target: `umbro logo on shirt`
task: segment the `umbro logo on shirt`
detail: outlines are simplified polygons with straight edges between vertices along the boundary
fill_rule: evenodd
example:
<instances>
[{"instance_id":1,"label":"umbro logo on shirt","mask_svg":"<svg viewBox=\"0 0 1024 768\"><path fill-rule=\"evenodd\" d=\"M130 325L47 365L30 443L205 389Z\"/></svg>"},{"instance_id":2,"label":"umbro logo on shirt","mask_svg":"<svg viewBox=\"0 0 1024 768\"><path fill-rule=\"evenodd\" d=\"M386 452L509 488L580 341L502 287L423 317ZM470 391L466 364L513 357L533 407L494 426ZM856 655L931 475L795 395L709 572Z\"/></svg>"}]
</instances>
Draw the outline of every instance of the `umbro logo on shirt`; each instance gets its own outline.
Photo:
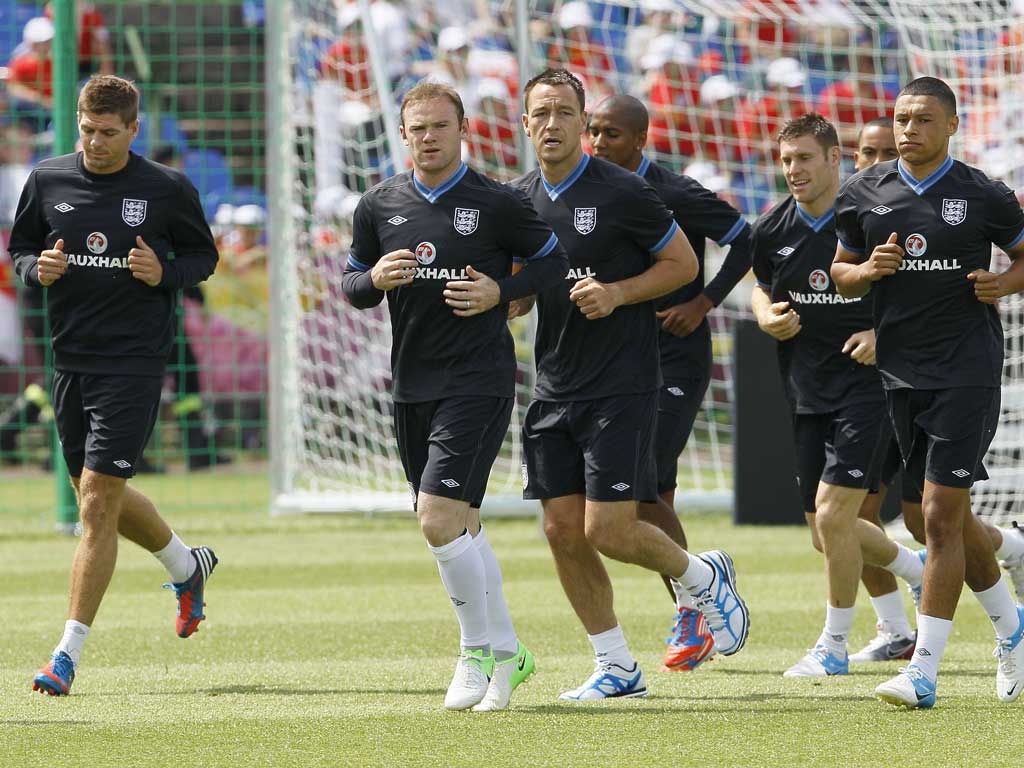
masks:
<instances>
[{"instance_id":1,"label":"umbro logo on shirt","mask_svg":"<svg viewBox=\"0 0 1024 768\"><path fill-rule=\"evenodd\" d=\"M74 207L69 204L65 202L61 202L53 207L58 211L62 213L67 213L75 209Z\"/></svg>"},{"instance_id":2,"label":"umbro logo on shirt","mask_svg":"<svg viewBox=\"0 0 1024 768\"><path fill-rule=\"evenodd\" d=\"M674 386L667 388L667 392L672 395L676 397L680 397L684 396L684 392L681 388Z\"/></svg>"},{"instance_id":3,"label":"umbro logo on shirt","mask_svg":"<svg viewBox=\"0 0 1024 768\"><path fill-rule=\"evenodd\" d=\"M795 248L788 246L778 249L777 254L779 255L786 256L790 255L795 252Z\"/></svg>"},{"instance_id":4,"label":"umbro logo on shirt","mask_svg":"<svg viewBox=\"0 0 1024 768\"><path fill-rule=\"evenodd\" d=\"M407 219L399 215L397 215L387 220L391 224L397 226L406 223Z\"/></svg>"},{"instance_id":5,"label":"umbro logo on shirt","mask_svg":"<svg viewBox=\"0 0 1024 768\"><path fill-rule=\"evenodd\" d=\"M880 205L872 209L870 211L879 215L885 215L893 211L892 209L884 205Z\"/></svg>"}]
</instances>

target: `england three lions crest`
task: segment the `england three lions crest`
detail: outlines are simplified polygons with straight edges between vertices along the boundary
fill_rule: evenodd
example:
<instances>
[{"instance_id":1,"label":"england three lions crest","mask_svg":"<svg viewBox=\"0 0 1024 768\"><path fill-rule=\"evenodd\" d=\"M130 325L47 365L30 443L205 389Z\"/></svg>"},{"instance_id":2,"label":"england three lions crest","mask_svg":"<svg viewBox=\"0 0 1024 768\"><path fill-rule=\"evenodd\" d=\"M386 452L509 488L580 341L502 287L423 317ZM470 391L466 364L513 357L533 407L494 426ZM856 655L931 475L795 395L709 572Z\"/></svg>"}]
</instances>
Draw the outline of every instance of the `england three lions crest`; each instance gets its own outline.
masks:
<instances>
[{"instance_id":1,"label":"england three lions crest","mask_svg":"<svg viewBox=\"0 0 1024 768\"><path fill-rule=\"evenodd\" d=\"M943 199L941 215L944 221L951 225L959 225L965 220L967 209L967 201L963 199Z\"/></svg>"},{"instance_id":2,"label":"england three lions crest","mask_svg":"<svg viewBox=\"0 0 1024 768\"><path fill-rule=\"evenodd\" d=\"M455 211L453 224L456 231L465 236L472 234L478 227L480 211L477 209L456 208Z\"/></svg>"},{"instance_id":3,"label":"england three lions crest","mask_svg":"<svg viewBox=\"0 0 1024 768\"><path fill-rule=\"evenodd\" d=\"M577 231L582 235L586 235L592 232L596 226L597 210L595 206L590 208L575 208L574 225Z\"/></svg>"},{"instance_id":4,"label":"england three lions crest","mask_svg":"<svg viewBox=\"0 0 1024 768\"><path fill-rule=\"evenodd\" d=\"M139 226L145 221L147 210L147 201L135 199L123 199L122 212L122 217L126 224L133 227Z\"/></svg>"}]
</instances>

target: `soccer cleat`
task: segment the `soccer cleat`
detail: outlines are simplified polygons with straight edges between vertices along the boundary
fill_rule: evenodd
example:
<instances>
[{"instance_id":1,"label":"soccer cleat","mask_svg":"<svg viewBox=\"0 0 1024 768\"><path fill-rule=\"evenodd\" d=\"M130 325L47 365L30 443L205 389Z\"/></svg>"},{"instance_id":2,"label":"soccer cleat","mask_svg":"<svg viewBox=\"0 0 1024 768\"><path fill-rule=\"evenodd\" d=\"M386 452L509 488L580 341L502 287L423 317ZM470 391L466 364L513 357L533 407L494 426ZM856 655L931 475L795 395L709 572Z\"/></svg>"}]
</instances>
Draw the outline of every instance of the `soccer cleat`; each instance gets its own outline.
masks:
<instances>
[{"instance_id":1,"label":"soccer cleat","mask_svg":"<svg viewBox=\"0 0 1024 768\"><path fill-rule=\"evenodd\" d=\"M915 587L908 584L907 588L914 602L916 612L920 614L921 606L921 602L923 585L923 581ZM915 553L924 565L926 561L927 549L919 549Z\"/></svg>"},{"instance_id":2,"label":"soccer cleat","mask_svg":"<svg viewBox=\"0 0 1024 768\"><path fill-rule=\"evenodd\" d=\"M672 634L666 640L667 646L661 671L692 671L705 661L712 659L715 652L715 642L702 613L695 609L683 607L679 608L671 629Z\"/></svg>"},{"instance_id":3,"label":"soccer cleat","mask_svg":"<svg viewBox=\"0 0 1024 768\"><path fill-rule=\"evenodd\" d=\"M1024 556L1013 558L1004 559L1000 564L1007 572L1013 585L1017 600L1019 605L1024 605ZM1021 528L1016 521L1014 521L1012 534L1024 537L1024 528Z\"/></svg>"},{"instance_id":4,"label":"soccer cleat","mask_svg":"<svg viewBox=\"0 0 1024 768\"><path fill-rule=\"evenodd\" d=\"M1015 634L1006 639L998 641L994 653L998 661L996 680L997 694L1000 700L1008 703L1017 700L1024 688L1024 607L1017 607L1020 624Z\"/></svg>"},{"instance_id":5,"label":"soccer cleat","mask_svg":"<svg viewBox=\"0 0 1024 768\"><path fill-rule=\"evenodd\" d=\"M882 630L884 626L880 623L876 625L877 634L864 648L849 657L849 663L862 663L886 661L901 659L911 660L916 646L916 633L909 637L899 634Z\"/></svg>"},{"instance_id":6,"label":"soccer cleat","mask_svg":"<svg viewBox=\"0 0 1024 768\"><path fill-rule=\"evenodd\" d=\"M936 696L936 681L927 679L923 671L913 664L899 670L900 674L888 681L876 687L875 694L881 700L896 707L928 709L934 707Z\"/></svg>"},{"instance_id":7,"label":"soccer cleat","mask_svg":"<svg viewBox=\"0 0 1024 768\"><path fill-rule=\"evenodd\" d=\"M33 681L33 690L53 696L61 696L68 695L75 676L75 667L71 658L65 651L60 651L53 654L50 662L38 672Z\"/></svg>"},{"instance_id":8,"label":"soccer cleat","mask_svg":"<svg viewBox=\"0 0 1024 768\"><path fill-rule=\"evenodd\" d=\"M176 630L179 637L187 638L197 631L199 623L205 619L204 611L204 591L206 583L218 563L215 553L207 546L191 548L191 553L197 564L195 571L185 582L173 584L165 584L164 588L173 588L178 602Z\"/></svg>"},{"instance_id":9,"label":"soccer cleat","mask_svg":"<svg viewBox=\"0 0 1024 768\"><path fill-rule=\"evenodd\" d=\"M648 693L642 673L636 661L629 669L607 661L597 660L593 674L581 686L573 690L563 692L559 696L559 700L582 701L593 701L616 698L646 697Z\"/></svg>"},{"instance_id":10,"label":"soccer cleat","mask_svg":"<svg viewBox=\"0 0 1024 768\"><path fill-rule=\"evenodd\" d=\"M452 679L446 694L444 704L445 708L451 710L464 710L479 704L488 692L490 682L495 670L495 661L492 651L474 650L463 649L461 653Z\"/></svg>"},{"instance_id":11,"label":"soccer cleat","mask_svg":"<svg viewBox=\"0 0 1024 768\"><path fill-rule=\"evenodd\" d=\"M510 659L495 663L495 667L484 698L472 708L475 712L503 710L508 707L512 693L518 686L526 681L535 671L535 660L531 651L519 642L517 656Z\"/></svg>"},{"instance_id":12,"label":"soccer cleat","mask_svg":"<svg viewBox=\"0 0 1024 768\"><path fill-rule=\"evenodd\" d=\"M783 676L789 678L820 677L843 675L849 674L849 659L845 652L842 657L834 656L824 644L819 644L808 650L807 654L798 662L784 672Z\"/></svg>"},{"instance_id":13,"label":"soccer cleat","mask_svg":"<svg viewBox=\"0 0 1024 768\"><path fill-rule=\"evenodd\" d=\"M694 601L697 608L703 615L714 638L717 651L727 656L735 654L743 647L749 632L749 614L746 606L736 589L736 577L733 563L729 555L719 550L713 550L696 556L712 568L714 575L710 586L698 595L694 595Z\"/></svg>"}]
</instances>

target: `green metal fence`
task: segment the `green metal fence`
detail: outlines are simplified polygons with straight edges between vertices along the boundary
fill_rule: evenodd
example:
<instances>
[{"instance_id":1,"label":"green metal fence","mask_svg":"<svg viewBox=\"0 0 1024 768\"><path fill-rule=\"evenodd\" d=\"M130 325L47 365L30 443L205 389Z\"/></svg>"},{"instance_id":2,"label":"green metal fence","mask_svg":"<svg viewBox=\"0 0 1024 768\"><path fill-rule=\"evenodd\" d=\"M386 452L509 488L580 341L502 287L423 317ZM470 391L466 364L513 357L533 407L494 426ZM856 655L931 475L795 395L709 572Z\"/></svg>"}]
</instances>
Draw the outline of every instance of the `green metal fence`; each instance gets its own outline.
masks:
<instances>
[{"instance_id":1,"label":"green metal fence","mask_svg":"<svg viewBox=\"0 0 1024 768\"><path fill-rule=\"evenodd\" d=\"M144 156L181 167L198 188L222 255L216 276L198 291L186 291L181 302L178 339L171 356L160 417L137 481L164 510L242 506L265 507L268 256L266 246L264 71L262 4L251 0L213 3L191 0L96 3L53 2L48 10L40 3L0 0L0 66L6 66L0 97L0 227L5 245L21 185L35 161L68 150L59 115L75 130L73 112L79 84L92 72L107 71L136 80L143 94L140 134L133 149ZM47 525L58 507L49 403L46 394L47 335L41 297L18 286L6 252L0 255L0 514L16 514ZM55 67L48 76L46 59L57 65L62 54L70 59L67 78ZM31 21L50 13L57 36L46 42L46 23Z\"/></svg>"}]
</instances>

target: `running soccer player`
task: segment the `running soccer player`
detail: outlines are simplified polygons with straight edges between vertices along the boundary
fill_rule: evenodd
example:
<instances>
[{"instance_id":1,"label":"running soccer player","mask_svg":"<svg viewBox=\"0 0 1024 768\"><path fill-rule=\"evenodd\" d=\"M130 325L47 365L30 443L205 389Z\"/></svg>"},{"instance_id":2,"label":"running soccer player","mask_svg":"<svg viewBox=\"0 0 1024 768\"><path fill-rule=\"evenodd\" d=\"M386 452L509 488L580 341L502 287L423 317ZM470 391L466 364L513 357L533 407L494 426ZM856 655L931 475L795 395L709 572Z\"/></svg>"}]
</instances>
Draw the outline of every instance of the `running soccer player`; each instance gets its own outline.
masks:
<instances>
[{"instance_id":1,"label":"running soccer player","mask_svg":"<svg viewBox=\"0 0 1024 768\"><path fill-rule=\"evenodd\" d=\"M568 267L567 257L550 227L539 218L525 195L469 169L459 157L468 126L459 94L448 85L424 81L406 93L401 104L401 134L410 151L414 169L381 182L362 197L354 215L352 247L343 277L343 289L350 302L360 310L376 306L387 296L393 332L392 362L396 436L420 524L458 618L461 632L461 655L444 701L447 709L497 710L507 708L513 689L534 672L532 653L519 642L503 595L501 571L478 516L490 470L506 434L513 405L515 374L514 342L506 326L508 303L562 282ZM513 275L513 261L523 261L525 266Z\"/></svg>"},{"instance_id":2,"label":"running soccer player","mask_svg":"<svg viewBox=\"0 0 1024 768\"><path fill-rule=\"evenodd\" d=\"M842 294L852 298L872 293L878 367L882 374L888 409L907 470L923 491L923 507L928 553L914 659L897 677L875 688L885 702L911 708L934 706L939 664L949 636L958 597L966 580L994 624L997 640L996 692L1001 701L1015 701L1024 685L1024 607L1018 608L1000 575L991 540L970 511L970 486L987 475L981 462L998 424L1003 352L1002 328L995 305L1000 297L1024 290L1024 214L1010 189L950 157L948 140L959 129L955 95L946 82L923 76L902 89L895 104L894 128L900 160L882 163L853 176L843 186L836 201L838 244L832 274ZM1006 251L1014 263L1002 275L989 271L992 243Z\"/></svg>"},{"instance_id":3,"label":"running soccer player","mask_svg":"<svg viewBox=\"0 0 1024 768\"><path fill-rule=\"evenodd\" d=\"M637 519L637 502L657 500L653 450L658 389L661 383L654 300L695 279L698 265L693 250L657 194L640 177L606 161L583 154L581 141L587 121L584 90L579 80L565 69L547 69L525 86L523 124L541 167L512 183L528 193L540 215L551 224L570 255L568 281L538 294L538 324L535 352L537 380L534 398L523 421L524 497L542 500L545 530L561 583L593 646L596 658L594 673L579 688L561 693L561 699L582 700L643 696L647 693L643 674L629 650L613 608L612 588L600 554L675 577L690 592L713 632L718 651L728 656L742 649L749 627L747 609L735 590L735 573L731 559L719 550L692 557L660 529Z\"/></svg>"},{"instance_id":4,"label":"running soccer player","mask_svg":"<svg viewBox=\"0 0 1024 768\"><path fill-rule=\"evenodd\" d=\"M686 236L697 258L698 272L695 280L654 301L660 322L659 345L663 382L659 390L655 449L658 501L639 503L639 518L660 528L685 550L689 542L673 506L679 458L686 444L711 377L712 358L711 335L706 314L720 304L750 268L749 227L739 212L690 177L671 172L644 156L649 121L647 109L636 97L618 94L602 101L590 115L587 131L594 155L634 172L652 186ZM677 607L663 662L663 671L691 671L714 655L714 639L701 613L694 606L692 597L678 581L661 574ZM705 286L704 259L706 238L730 250L716 277Z\"/></svg>"},{"instance_id":5,"label":"running soccer player","mask_svg":"<svg viewBox=\"0 0 1024 768\"><path fill-rule=\"evenodd\" d=\"M915 638L903 632L902 627L906 622L902 597L897 589L894 577L883 569L865 564L862 573L862 581L870 596L878 618L877 635L860 651L850 656L850 663L893 660L899 658L912 659ZM868 122L861 129L854 154L855 170L860 171L880 163L898 159L898 153L891 119L882 117ZM1019 603L1024 603L1024 531L1017 527L1002 529L979 520L991 539L998 558L1010 577L1015 589ZM885 490L902 466L898 443L893 436L887 450L880 453L876 484L880 492L869 494L861 510L861 517L881 526L880 509ZM910 477L902 483L901 511L906 526L920 544L925 542L920 490ZM882 431L892 433L891 420L885 419Z\"/></svg>"},{"instance_id":6,"label":"running soccer player","mask_svg":"<svg viewBox=\"0 0 1024 768\"><path fill-rule=\"evenodd\" d=\"M68 695L88 635L115 567L119 533L154 554L167 570L178 601L177 634L187 639L203 619L205 584L218 561L211 548L185 546L159 515L150 500L126 483L133 475L156 420L167 359L174 333L176 292L205 280L214 270L218 255L195 189L183 174L135 155L129 148L138 132L139 92L132 82L106 74L89 79L79 95L77 118L83 151L43 161L32 173L24 186L9 244L18 274L26 284L45 287L54 356L53 402L58 435L78 501L83 532L72 563L68 621L50 662L34 677L33 689L52 695Z\"/></svg>"},{"instance_id":7,"label":"running soccer player","mask_svg":"<svg viewBox=\"0 0 1024 768\"><path fill-rule=\"evenodd\" d=\"M874 363L874 335L867 303L845 300L837 294L827 274L836 243L833 204L839 185L840 147L834 126L814 112L785 123L778 137L782 170L791 195L756 221L751 237L752 262L757 282L751 294L752 307L761 329L779 341L778 353L784 388L792 410L801 497L815 547L824 552L828 591L825 626L814 647L784 674L788 677L817 677L848 674L847 640L853 621L855 600L863 560L883 566L919 589L923 567L921 559L909 549L888 539L882 530L857 516L868 492L868 475L880 438L880 418L885 402Z\"/></svg>"}]
</instances>

